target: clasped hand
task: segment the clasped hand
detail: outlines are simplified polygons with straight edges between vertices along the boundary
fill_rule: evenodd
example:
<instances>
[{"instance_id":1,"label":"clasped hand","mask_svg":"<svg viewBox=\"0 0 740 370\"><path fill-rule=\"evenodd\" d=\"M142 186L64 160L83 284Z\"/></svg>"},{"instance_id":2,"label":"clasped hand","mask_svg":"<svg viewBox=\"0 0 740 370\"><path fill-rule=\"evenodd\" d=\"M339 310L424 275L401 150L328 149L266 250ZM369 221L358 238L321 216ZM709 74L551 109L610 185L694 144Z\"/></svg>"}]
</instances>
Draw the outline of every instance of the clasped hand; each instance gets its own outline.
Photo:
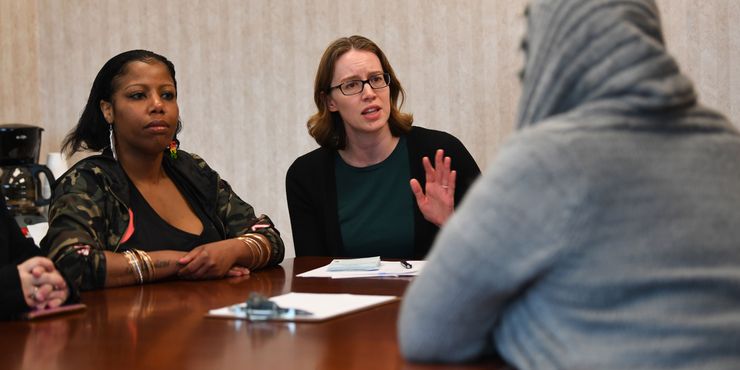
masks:
<instances>
[{"instance_id":1,"label":"clasped hand","mask_svg":"<svg viewBox=\"0 0 740 370\"><path fill-rule=\"evenodd\" d=\"M442 226L454 211L454 197L455 189L456 171L451 170L451 157L444 157L443 149L438 149L435 154L435 163L433 168L428 157L424 157L422 160L425 172L426 182L424 189L422 189L420 182L414 178L409 181L418 206L424 218L438 226Z\"/></svg>"},{"instance_id":2,"label":"clasped hand","mask_svg":"<svg viewBox=\"0 0 740 370\"><path fill-rule=\"evenodd\" d=\"M68 289L65 280L55 268L53 262L47 258L43 257L33 257L18 265L17 267L21 283L21 286L26 304L30 307L37 310L57 307L63 304L68 298Z\"/></svg>"},{"instance_id":3,"label":"clasped hand","mask_svg":"<svg viewBox=\"0 0 740 370\"><path fill-rule=\"evenodd\" d=\"M234 247L230 240L221 241L205 244L195 248L186 254L177 261L181 267L177 274L180 278L193 280L222 278L226 276L235 277L247 275L250 273L248 269L244 267L236 265L238 257L239 248L242 247L240 242Z\"/></svg>"}]
</instances>

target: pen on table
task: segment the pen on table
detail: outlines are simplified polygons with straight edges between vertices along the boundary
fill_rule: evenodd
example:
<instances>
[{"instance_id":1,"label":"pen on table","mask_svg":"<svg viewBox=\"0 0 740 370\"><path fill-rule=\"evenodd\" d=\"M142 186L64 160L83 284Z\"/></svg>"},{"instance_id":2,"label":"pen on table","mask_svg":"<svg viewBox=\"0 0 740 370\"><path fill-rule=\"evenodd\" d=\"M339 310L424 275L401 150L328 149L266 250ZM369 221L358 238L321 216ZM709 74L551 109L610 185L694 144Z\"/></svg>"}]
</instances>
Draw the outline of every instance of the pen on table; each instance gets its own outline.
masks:
<instances>
[{"instance_id":1,"label":"pen on table","mask_svg":"<svg viewBox=\"0 0 740 370\"><path fill-rule=\"evenodd\" d=\"M403 267L407 269L411 269L413 267L410 263L405 260L401 260L400 263Z\"/></svg>"}]
</instances>

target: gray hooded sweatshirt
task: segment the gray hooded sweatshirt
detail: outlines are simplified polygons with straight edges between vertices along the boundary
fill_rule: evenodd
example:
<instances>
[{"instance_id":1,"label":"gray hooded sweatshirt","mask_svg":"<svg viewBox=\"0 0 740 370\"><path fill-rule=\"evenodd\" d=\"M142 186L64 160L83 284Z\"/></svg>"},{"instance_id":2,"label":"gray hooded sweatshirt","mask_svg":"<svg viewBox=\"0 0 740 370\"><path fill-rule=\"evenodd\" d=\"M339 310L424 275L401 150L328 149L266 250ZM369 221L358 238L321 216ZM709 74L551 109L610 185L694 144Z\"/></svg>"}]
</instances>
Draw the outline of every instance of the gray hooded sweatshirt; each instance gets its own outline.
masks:
<instances>
[{"instance_id":1,"label":"gray hooded sweatshirt","mask_svg":"<svg viewBox=\"0 0 740 370\"><path fill-rule=\"evenodd\" d=\"M424 271L410 286L402 303L398 332L402 355L410 360L452 362L467 361L496 353L517 369L740 369L740 135L722 116L697 104L694 88L665 49L656 5L653 1L545 0L530 4L522 94L518 118L519 130L505 145L438 236Z\"/></svg>"}]
</instances>

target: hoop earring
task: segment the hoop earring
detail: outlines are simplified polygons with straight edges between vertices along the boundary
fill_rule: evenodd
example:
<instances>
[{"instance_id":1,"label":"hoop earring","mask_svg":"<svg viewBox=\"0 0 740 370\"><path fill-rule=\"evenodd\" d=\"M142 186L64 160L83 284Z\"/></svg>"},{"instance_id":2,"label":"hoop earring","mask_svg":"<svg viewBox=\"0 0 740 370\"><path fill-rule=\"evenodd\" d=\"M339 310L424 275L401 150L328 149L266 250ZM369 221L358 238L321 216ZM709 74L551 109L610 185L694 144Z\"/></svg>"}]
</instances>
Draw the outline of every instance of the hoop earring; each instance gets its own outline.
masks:
<instances>
[{"instance_id":1,"label":"hoop earring","mask_svg":"<svg viewBox=\"0 0 740 370\"><path fill-rule=\"evenodd\" d=\"M111 149L114 160L117 160L117 156L115 144L115 139L114 135L113 124L109 124L109 135L110 149Z\"/></svg>"}]
</instances>

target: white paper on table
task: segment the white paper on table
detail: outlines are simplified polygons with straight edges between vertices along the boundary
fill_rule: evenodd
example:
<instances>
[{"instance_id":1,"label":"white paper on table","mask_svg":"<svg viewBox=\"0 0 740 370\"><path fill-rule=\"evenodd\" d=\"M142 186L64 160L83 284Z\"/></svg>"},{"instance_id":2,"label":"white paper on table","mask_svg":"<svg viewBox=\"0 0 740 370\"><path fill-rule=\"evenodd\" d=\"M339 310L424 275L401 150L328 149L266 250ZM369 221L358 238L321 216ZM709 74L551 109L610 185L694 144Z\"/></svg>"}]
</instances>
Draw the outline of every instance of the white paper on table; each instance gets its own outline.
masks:
<instances>
[{"instance_id":1,"label":"white paper on table","mask_svg":"<svg viewBox=\"0 0 740 370\"><path fill-rule=\"evenodd\" d=\"M270 319L273 321L320 321L395 301L399 298L395 296L369 295L339 294L296 293L291 292L286 294L269 298L282 308L293 308L311 312L314 315L303 317L297 317L290 319L278 318ZM225 318L246 319L246 312L242 309L234 309L237 308L244 308L246 303L238 304L217 309L210 310L206 316L210 317Z\"/></svg>"},{"instance_id":2,"label":"white paper on table","mask_svg":"<svg viewBox=\"0 0 740 370\"><path fill-rule=\"evenodd\" d=\"M333 259L327 266L327 271L337 272L344 271L377 271L380 267L381 261L379 255L374 257L344 259Z\"/></svg>"},{"instance_id":3,"label":"white paper on table","mask_svg":"<svg viewBox=\"0 0 740 370\"><path fill-rule=\"evenodd\" d=\"M400 262L396 261L382 261L379 269L375 271L348 271L332 272L327 270L328 265L296 275L298 277L327 277L335 279L346 278L388 277L415 276L419 274L427 261L419 260L413 261L406 261L413 266L409 269L402 266Z\"/></svg>"}]
</instances>

